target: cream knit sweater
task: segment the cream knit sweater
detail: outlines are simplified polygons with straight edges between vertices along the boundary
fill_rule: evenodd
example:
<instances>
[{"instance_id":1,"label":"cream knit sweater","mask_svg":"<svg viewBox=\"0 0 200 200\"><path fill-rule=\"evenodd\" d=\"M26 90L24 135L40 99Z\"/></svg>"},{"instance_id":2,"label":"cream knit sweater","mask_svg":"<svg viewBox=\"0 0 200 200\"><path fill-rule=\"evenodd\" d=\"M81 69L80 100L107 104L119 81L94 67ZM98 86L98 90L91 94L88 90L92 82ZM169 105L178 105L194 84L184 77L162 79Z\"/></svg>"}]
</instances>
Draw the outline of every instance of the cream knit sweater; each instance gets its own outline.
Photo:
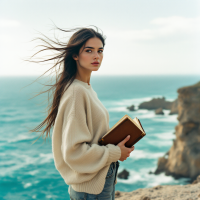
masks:
<instances>
[{"instance_id":1,"label":"cream knit sweater","mask_svg":"<svg viewBox=\"0 0 200 200\"><path fill-rule=\"evenodd\" d=\"M121 152L120 147L110 144L103 146L98 145L98 141L109 129L109 113L99 99L96 93L90 84L81 81L76 78L65 92L61 99L57 115L54 126L52 138L52 148L55 166L63 178L67 185L71 185L74 190L80 192L84 192L92 194L97 194L101 193L104 187L106 177L110 164L119 160L121 156Z\"/></svg>"}]
</instances>

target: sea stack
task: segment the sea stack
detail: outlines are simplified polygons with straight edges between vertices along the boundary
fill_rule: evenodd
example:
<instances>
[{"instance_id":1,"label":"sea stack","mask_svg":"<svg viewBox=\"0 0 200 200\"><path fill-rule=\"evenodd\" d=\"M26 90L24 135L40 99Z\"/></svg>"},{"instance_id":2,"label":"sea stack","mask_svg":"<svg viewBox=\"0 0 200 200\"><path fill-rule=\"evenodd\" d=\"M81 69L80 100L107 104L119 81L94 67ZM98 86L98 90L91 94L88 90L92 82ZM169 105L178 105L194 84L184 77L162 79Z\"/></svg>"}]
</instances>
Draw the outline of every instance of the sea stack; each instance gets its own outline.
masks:
<instances>
[{"instance_id":1,"label":"sea stack","mask_svg":"<svg viewBox=\"0 0 200 200\"><path fill-rule=\"evenodd\" d=\"M193 181L200 173L200 81L197 84L190 86L180 88L177 90L178 94L178 115L177 120L178 118L179 124L175 128L175 132L176 138L173 142L173 144L169 151L167 157L166 155L158 159L158 165L155 174L158 174L164 171L166 175L171 175L176 178L185 177L191 178Z\"/></svg>"}]
</instances>

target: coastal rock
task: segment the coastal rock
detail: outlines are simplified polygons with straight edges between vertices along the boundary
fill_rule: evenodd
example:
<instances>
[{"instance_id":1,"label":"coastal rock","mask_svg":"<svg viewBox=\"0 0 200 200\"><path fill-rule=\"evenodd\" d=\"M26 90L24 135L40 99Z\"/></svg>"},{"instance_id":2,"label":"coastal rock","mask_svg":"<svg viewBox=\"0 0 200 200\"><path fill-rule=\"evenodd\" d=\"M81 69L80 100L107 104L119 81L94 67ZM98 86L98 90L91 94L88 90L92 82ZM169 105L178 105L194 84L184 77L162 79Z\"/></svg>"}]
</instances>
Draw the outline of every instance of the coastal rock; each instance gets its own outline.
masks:
<instances>
[{"instance_id":1,"label":"coastal rock","mask_svg":"<svg viewBox=\"0 0 200 200\"><path fill-rule=\"evenodd\" d=\"M118 177L122 179L128 179L129 173L125 168L123 171L118 174Z\"/></svg>"},{"instance_id":2,"label":"coastal rock","mask_svg":"<svg viewBox=\"0 0 200 200\"><path fill-rule=\"evenodd\" d=\"M198 200L200 197L200 182L199 182L195 184L179 185L162 185L155 186L151 188L147 188L139 189L129 192L125 192L117 191L115 193L115 199L122 200L169 200L196 200L194 199Z\"/></svg>"},{"instance_id":3,"label":"coastal rock","mask_svg":"<svg viewBox=\"0 0 200 200\"><path fill-rule=\"evenodd\" d=\"M157 169L155 171L156 175L164 171L166 175L172 175L174 178L187 177L191 179L191 181L195 179L200 173L200 82L196 84L191 86L181 88L177 90L178 94L178 115L177 120L178 118L179 124L175 128L175 132L176 138L173 142L173 144L169 151L167 158L163 157L159 158L158 163Z\"/></svg>"},{"instance_id":4,"label":"coastal rock","mask_svg":"<svg viewBox=\"0 0 200 200\"><path fill-rule=\"evenodd\" d=\"M158 115L164 115L163 109L161 108L159 108L155 110L155 114Z\"/></svg>"},{"instance_id":5,"label":"coastal rock","mask_svg":"<svg viewBox=\"0 0 200 200\"><path fill-rule=\"evenodd\" d=\"M136 106L132 105L126 108L130 111L135 111L135 107Z\"/></svg>"},{"instance_id":6,"label":"coastal rock","mask_svg":"<svg viewBox=\"0 0 200 200\"><path fill-rule=\"evenodd\" d=\"M171 109L169 115L178 114L178 99L177 99L173 101L171 107Z\"/></svg>"},{"instance_id":7,"label":"coastal rock","mask_svg":"<svg viewBox=\"0 0 200 200\"><path fill-rule=\"evenodd\" d=\"M165 167L168 160L164 157L160 157L158 160L158 166L155 172L153 173L158 174L159 174L163 172L164 170L165 172Z\"/></svg>"},{"instance_id":8,"label":"coastal rock","mask_svg":"<svg viewBox=\"0 0 200 200\"><path fill-rule=\"evenodd\" d=\"M163 98L154 98L151 100L150 101L141 103L138 107L140 109L145 109L152 110L160 108L165 109L166 109L170 110L173 102L167 101L166 102L165 97L161 97Z\"/></svg>"},{"instance_id":9,"label":"coastal rock","mask_svg":"<svg viewBox=\"0 0 200 200\"><path fill-rule=\"evenodd\" d=\"M194 180L192 184L200 183L200 175L198 176L197 176L196 180Z\"/></svg>"},{"instance_id":10,"label":"coastal rock","mask_svg":"<svg viewBox=\"0 0 200 200\"><path fill-rule=\"evenodd\" d=\"M121 192L120 191L116 191L115 194L115 198L120 197L121 196Z\"/></svg>"}]
</instances>

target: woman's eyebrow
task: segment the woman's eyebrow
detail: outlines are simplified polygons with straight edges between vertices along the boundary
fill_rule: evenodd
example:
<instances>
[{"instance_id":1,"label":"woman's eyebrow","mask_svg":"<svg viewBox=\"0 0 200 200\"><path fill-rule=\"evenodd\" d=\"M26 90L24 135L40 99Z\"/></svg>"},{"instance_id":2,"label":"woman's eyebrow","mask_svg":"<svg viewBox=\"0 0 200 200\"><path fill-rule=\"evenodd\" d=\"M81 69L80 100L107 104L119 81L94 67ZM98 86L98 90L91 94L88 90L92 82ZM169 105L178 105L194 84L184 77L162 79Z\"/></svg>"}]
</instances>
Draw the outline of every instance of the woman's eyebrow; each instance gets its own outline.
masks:
<instances>
[{"instance_id":1,"label":"woman's eyebrow","mask_svg":"<svg viewBox=\"0 0 200 200\"><path fill-rule=\"evenodd\" d=\"M94 49L94 47L90 47L88 46L84 48L89 48ZM103 49L103 47L98 48L101 49Z\"/></svg>"}]
</instances>

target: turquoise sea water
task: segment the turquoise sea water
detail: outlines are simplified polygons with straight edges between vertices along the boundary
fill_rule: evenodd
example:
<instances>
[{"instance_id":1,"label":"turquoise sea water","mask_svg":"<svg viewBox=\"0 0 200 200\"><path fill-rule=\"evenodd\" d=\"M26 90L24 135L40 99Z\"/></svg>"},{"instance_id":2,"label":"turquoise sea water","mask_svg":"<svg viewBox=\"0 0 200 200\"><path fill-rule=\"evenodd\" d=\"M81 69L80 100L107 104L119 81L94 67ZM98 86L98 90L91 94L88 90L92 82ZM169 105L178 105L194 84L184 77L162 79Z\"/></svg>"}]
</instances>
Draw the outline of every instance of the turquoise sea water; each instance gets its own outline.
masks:
<instances>
[{"instance_id":1,"label":"turquoise sea water","mask_svg":"<svg viewBox=\"0 0 200 200\"><path fill-rule=\"evenodd\" d=\"M27 86L34 81L37 77L0 77L0 170L0 199L13 199L17 200L36 199L69 199L68 192L68 187L63 180L54 165L51 148L51 140L48 138L44 144L42 137L33 145L30 144L38 138L39 134L33 133L29 134L28 130L39 124L45 118L46 95L39 96L30 100L29 99L42 89L42 85L37 83ZM153 111L149 111L144 109L131 112L125 108L133 104L137 107L140 103L155 97L160 97L164 96L167 100L173 100L177 98L177 88L193 84L200 80L200 76L189 76L91 76L91 85L96 92L99 98L108 110L110 118L109 124L111 128L121 117L127 114L133 118L135 117L139 118L147 135L139 142L135 145L135 149L127 160L120 163L119 172L126 168L130 173L128 180L123 180L118 178L118 182L116 186L116 190L125 191L131 191L136 189L168 184L186 184L187 179L182 179L176 180L163 174L157 175L147 173L156 169L158 158L166 153L170 148L173 142L175 129L173 128L178 124L177 115L168 116L169 110L164 110L165 116L156 116Z\"/></svg>"}]
</instances>

